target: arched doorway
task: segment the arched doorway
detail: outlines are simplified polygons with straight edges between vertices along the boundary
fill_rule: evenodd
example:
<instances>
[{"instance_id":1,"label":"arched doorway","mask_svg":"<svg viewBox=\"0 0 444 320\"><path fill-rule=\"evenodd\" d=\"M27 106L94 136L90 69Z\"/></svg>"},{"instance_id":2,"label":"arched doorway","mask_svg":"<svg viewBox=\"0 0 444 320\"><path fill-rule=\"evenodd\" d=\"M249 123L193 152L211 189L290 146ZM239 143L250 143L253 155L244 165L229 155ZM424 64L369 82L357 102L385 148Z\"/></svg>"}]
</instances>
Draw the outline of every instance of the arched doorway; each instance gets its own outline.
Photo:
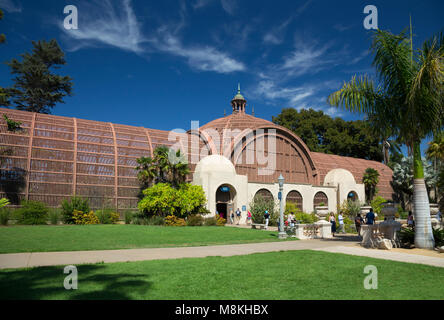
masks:
<instances>
[{"instance_id":1,"label":"arched doorway","mask_svg":"<svg viewBox=\"0 0 444 320\"><path fill-rule=\"evenodd\" d=\"M324 206L328 206L328 199L327 195L323 192L320 191L315 194L313 204L314 208L315 208L322 205Z\"/></svg>"},{"instance_id":2,"label":"arched doorway","mask_svg":"<svg viewBox=\"0 0 444 320\"><path fill-rule=\"evenodd\" d=\"M357 193L354 191L350 191L347 195L347 200L356 201L360 200L359 199Z\"/></svg>"},{"instance_id":3,"label":"arched doorway","mask_svg":"<svg viewBox=\"0 0 444 320\"><path fill-rule=\"evenodd\" d=\"M236 191L233 186L226 184L222 184L224 185L219 186L216 192L216 209L218 214L222 217L227 220L228 214L232 209L234 213L235 207L236 195Z\"/></svg>"},{"instance_id":4,"label":"arched doorway","mask_svg":"<svg viewBox=\"0 0 444 320\"><path fill-rule=\"evenodd\" d=\"M259 194L263 199L268 200L274 200L274 198L272 194L269 190L265 189L261 189L257 191L254 197L255 199Z\"/></svg>"},{"instance_id":5,"label":"arched doorway","mask_svg":"<svg viewBox=\"0 0 444 320\"><path fill-rule=\"evenodd\" d=\"M286 199L286 203L291 203L295 204L298 209L302 211L303 211L303 206L302 204L303 200L302 196L298 191L294 190L291 190L287 195Z\"/></svg>"}]
</instances>

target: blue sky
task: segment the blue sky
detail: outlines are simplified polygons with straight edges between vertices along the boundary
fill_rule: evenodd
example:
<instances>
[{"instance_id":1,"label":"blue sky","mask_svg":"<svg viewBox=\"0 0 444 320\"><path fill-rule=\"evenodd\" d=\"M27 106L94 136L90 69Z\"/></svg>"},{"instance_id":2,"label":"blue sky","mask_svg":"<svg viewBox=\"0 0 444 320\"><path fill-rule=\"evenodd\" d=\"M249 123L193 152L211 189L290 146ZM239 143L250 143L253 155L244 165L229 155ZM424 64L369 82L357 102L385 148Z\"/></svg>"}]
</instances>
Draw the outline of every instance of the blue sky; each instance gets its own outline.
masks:
<instances>
[{"instance_id":1,"label":"blue sky","mask_svg":"<svg viewBox=\"0 0 444 320\"><path fill-rule=\"evenodd\" d=\"M285 107L304 108L310 107L347 120L358 118L343 111L328 106L325 102L327 96L355 74L373 73L369 51L370 32L363 27L364 7L369 4L378 7L378 27L397 33L409 25L409 13L413 19L415 47L419 47L422 42L443 28L444 14L444 2L440 0L412 1L360 1L356 0L342 1L298 0L289 1L205 0L164 0L160 1L142 0L65 1L57 0L0 0L0 6L5 12L5 17L0 23L0 31L7 35L7 43L0 48L0 61L7 61L30 49L32 40L56 38L66 54L67 65L58 72L71 76L74 82L73 95L53 109L53 114L169 130L176 128L190 129L190 120L198 120L202 125L231 111L230 101L236 92L238 81L247 100L247 113L254 107L256 116L269 120ZM63 25L65 5L74 5L78 8L79 20L78 30L64 30ZM1 87L12 84L9 69L4 63L0 68Z\"/></svg>"}]
</instances>

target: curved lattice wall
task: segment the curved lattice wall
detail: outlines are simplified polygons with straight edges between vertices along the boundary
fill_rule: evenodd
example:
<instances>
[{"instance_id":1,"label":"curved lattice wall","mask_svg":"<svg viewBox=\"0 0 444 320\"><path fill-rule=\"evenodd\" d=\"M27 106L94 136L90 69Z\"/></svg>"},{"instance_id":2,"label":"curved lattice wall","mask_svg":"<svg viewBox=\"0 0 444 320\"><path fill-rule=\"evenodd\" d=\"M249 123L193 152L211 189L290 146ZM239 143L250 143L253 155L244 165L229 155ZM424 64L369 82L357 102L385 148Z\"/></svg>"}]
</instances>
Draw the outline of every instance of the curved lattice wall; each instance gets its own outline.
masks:
<instances>
[{"instance_id":1,"label":"curved lattice wall","mask_svg":"<svg viewBox=\"0 0 444 320\"><path fill-rule=\"evenodd\" d=\"M1 120L0 131L0 146L2 150L0 179L2 196L6 196L17 203L22 199L36 200L45 202L51 206L58 206L63 199L76 195L89 198L92 208L111 207L120 209L137 207L138 195L140 189L135 170L136 159L142 156L150 156L157 145L173 145L168 140L168 132L164 131L93 121L5 109L0 109ZM14 133L7 130L6 122L3 118L4 113L12 120L22 122L22 130Z\"/></svg>"}]
</instances>

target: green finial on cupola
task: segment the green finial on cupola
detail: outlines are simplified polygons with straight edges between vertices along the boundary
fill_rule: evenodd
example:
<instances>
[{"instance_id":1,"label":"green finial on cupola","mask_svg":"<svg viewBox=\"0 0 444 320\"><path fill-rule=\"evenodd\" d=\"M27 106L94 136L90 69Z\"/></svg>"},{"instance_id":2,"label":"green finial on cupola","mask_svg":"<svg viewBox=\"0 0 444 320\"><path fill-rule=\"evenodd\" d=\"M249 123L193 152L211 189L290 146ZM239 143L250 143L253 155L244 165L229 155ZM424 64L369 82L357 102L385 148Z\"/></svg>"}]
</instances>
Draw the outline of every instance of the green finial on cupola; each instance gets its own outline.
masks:
<instances>
[{"instance_id":1,"label":"green finial on cupola","mask_svg":"<svg viewBox=\"0 0 444 320\"><path fill-rule=\"evenodd\" d=\"M240 92L240 83L238 83L238 91L236 95L234 97L231 102L233 109L233 113L245 113L246 100Z\"/></svg>"}]
</instances>

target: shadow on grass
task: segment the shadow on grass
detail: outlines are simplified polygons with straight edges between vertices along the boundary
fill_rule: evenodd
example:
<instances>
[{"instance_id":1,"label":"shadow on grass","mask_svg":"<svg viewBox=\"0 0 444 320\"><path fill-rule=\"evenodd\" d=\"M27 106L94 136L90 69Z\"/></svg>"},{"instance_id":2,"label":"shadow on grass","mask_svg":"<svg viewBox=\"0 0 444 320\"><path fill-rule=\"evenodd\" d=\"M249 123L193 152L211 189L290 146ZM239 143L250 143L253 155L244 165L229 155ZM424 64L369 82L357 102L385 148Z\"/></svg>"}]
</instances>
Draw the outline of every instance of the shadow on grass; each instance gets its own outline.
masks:
<instances>
[{"instance_id":1,"label":"shadow on grass","mask_svg":"<svg viewBox=\"0 0 444 320\"><path fill-rule=\"evenodd\" d=\"M117 270L111 274L104 264L97 264L93 265L82 265L77 267L78 271L78 289L74 290L66 290L64 287L64 278L69 275L63 273L64 266L52 267L44 267L6 271L0 272L0 300L17 299L33 300L58 299L81 300L89 300L116 299L125 300L134 298L129 293L135 293L139 295L146 295L152 285L147 279L149 275L143 274L133 274L121 272L123 270Z\"/></svg>"}]
</instances>

